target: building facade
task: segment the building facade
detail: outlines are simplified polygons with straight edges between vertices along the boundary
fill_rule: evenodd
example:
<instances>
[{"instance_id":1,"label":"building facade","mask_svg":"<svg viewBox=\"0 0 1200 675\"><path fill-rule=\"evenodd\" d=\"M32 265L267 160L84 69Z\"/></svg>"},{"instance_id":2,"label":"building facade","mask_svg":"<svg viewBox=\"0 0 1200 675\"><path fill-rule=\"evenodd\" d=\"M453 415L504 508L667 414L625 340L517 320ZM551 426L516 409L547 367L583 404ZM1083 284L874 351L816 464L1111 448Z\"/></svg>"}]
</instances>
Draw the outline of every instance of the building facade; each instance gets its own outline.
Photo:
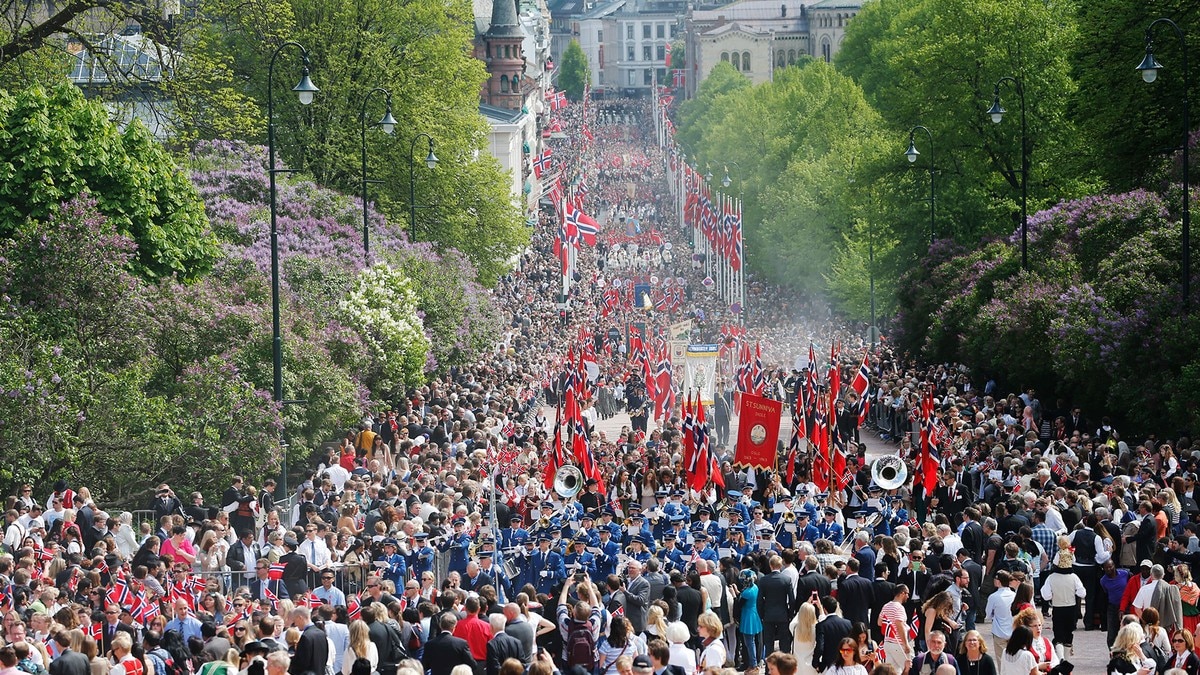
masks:
<instances>
[{"instance_id":1,"label":"building facade","mask_svg":"<svg viewBox=\"0 0 1200 675\"><path fill-rule=\"evenodd\" d=\"M861 7L861 0L823 0L813 3L803 0L741 0L715 8L694 10L688 14L685 31L687 60L685 91L688 97L694 96L697 87L720 61L728 62L754 82L759 83L771 80L775 71L808 57L831 61L841 46L848 23Z\"/></svg>"}]
</instances>

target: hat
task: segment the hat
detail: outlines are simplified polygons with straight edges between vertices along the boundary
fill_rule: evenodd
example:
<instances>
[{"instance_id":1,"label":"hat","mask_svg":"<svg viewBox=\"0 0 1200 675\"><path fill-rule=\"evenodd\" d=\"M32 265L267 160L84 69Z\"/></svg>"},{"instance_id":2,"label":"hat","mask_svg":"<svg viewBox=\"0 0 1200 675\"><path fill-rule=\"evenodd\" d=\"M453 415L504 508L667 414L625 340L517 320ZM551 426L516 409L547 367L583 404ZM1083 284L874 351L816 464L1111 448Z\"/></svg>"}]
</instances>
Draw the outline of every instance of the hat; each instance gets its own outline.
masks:
<instances>
[{"instance_id":1,"label":"hat","mask_svg":"<svg viewBox=\"0 0 1200 675\"><path fill-rule=\"evenodd\" d=\"M1057 567L1064 569L1069 569L1073 567L1075 561L1073 552L1064 549L1059 552L1056 564Z\"/></svg>"},{"instance_id":2,"label":"hat","mask_svg":"<svg viewBox=\"0 0 1200 675\"><path fill-rule=\"evenodd\" d=\"M806 519L810 518L810 512L806 509L802 509L794 512L797 520L802 519Z\"/></svg>"},{"instance_id":3,"label":"hat","mask_svg":"<svg viewBox=\"0 0 1200 675\"><path fill-rule=\"evenodd\" d=\"M734 533L743 534L743 536L746 532L745 526L741 525L737 525L730 528L730 531Z\"/></svg>"},{"instance_id":4,"label":"hat","mask_svg":"<svg viewBox=\"0 0 1200 675\"><path fill-rule=\"evenodd\" d=\"M684 522L685 518L682 514L677 514L670 515L669 520L671 524L680 523Z\"/></svg>"},{"instance_id":5,"label":"hat","mask_svg":"<svg viewBox=\"0 0 1200 675\"><path fill-rule=\"evenodd\" d=\"M615 511L609 506L605 506L601 512L601 516L615 516Z\"/></svg>"},{"instance_id":6,"label":"hat","mask_svg":"<svg viewBox=\"0 0 1200 675\"><path fill-rule=\"evenodd\" d=\"M824 508L824 515L837 515L838 509L832 506L828 506Z\"/></svg>"},{"instance_id":7,"label":"hat","mask_svg":"<svg viewBox=\"0 0 1200 675\"><path fill-rule=\"evenodd\" d=\"M452 520L451 523L453 525L465 525L466 521L465 518L457 517Z\"/></svg>"},{"instance_id":8,"label":"hat","mask_svg":"<svg viewBox=\"0 0 1200 675\"><path fill-rule=\"evenodd\" d=\"M298 548L299 544L295 537L291 535L284 536L283 542L285 546L294 549Z\"/></svg>"},{"instance_id":9,"label":"hat","mask_svg":"<svg viewBox=\"0 0 1200 675\"><path fill-rule=\"evenodd\" d=\"M677 537L673 532L667 532L662 536L663 542L670 541L675 541Z\"/></svg>"},{"instance_id":10,"label":"hat","mask_svg":"<svg viewBox=\"0 0 1200 675\"><path fill-rule=\"evenodd\" d=\"M632 668L635 672L646 673L653 672L653 665L649 657L645 655L639 655L633 658Z\"/></svg>"},{"instance_id":11,"label":"hat","mask_svg":"<svg viewBox=\"0 0 1200 675\"><path fill-rule=\"evenodd\" d=\"M398 547L398 542L393 538L387 538L382 541L382 546L387 546Z\"/></svg>"},{"instance_id":12,"label":"hat","mask_svg":"<svg viewBox=\"0 0 1200 675\"><path fill-rule=\"evenodd\" d=\"M1152 568L1153 564L1150 560L1146 559L1147 560L1142 560L1139 565L1139 567Z\"/></svg>"},{"instance_id":13,"label":"hat","mask_svg":"<svg viewBox=\"0 0 1200 675\"><path fill-rule=\"evenodd\" d=\"M673 491L672 490L671 495L673 497L680 497L684 496L684 491L682 490L677 489Z\"/></svg>"},{"instance_id":14,"label":"hat","mask_svg":"<svg viewBox=\"0 0 1200 675\"><path fill-rule=\"evenodd\" d=\"M629 513L641 511L642 509L641 505L636 503L630 503L626 509Z\"/></svg>"},{"instance_id":15,"label":"hat","mask_svg":"<svg viewBox=\"0 0 1200 675\"><path fill-rule=\"evenodd\" d=\"M596 520L593 514L589 512L586 512L581 515L580 519L581 521L590 520Z\"/></svg>"},{"instance_id":16,"label":"hat","mask_svg":"<svg viewBox=\"0 0 1200 675\"><path fill-rule=\"evenodd\" d=\"M809 494L809 489L805 486L802 485L797 487L796 492L797 497L807 497Z\"/></svg>"},{"instance_id":17,"label":"hat","mask_svg":"<svg viewBox=\"0 0 1200 675\"><path fill-rule=\"evenodd\" d=\"M586 486L589 486L598 484L598 481L594 478L588 478L585 483Z\"/></svg>"},{"instance_id":18,"label":"hat","mask_svg":"<svg viewBox=\"0 0 1200 675\"><path fill-rule=\"evenodd\" d=\"M427 532L421 531L414 533L414 538L420 540L428 539L430 535Z\"/></svg>"},{"instance_id":19,"label":"hat","mask_svg":"<svg viewBox=\"0 0 1200 675\"><path fill-rule=\"evenodd\" d=\"M265 654L269 652L269 650L265 644L257 640L253 640L246 643L242 650L243 654L255 654L253 653Z\"/></svg>"},{"instance_id":20,"label":"hat","mask_svg":"<svg viewBox=\"0 0 1200 675\"><path fill-rule=\"evenodd\" d=\"M614 533L614 529L610 527L601 527L597 529L597 534L608 534L610 535Z\"/></svg>"},{"instance_id":21,"label":"hat","mask_svg":"<svg viewBox=\"0 0 1200 675\"><path fill-rule=\"evenodd\" d=\"M736 500L742 498L742 493L737 490L727 490L726 495L731 499Z\"/></svg>"},{"instance_id":22,"label":"hat","mask_svg":"<svg viewBox=\"0 0 1200 675\"><path fill-rule=\"evenodd\" d=\"M655 491L655 498L664 498L669 496L669 491L665 489L659 489Z\"/></svg>"},{"instance_id":23,"label":"hat","mask_svg":"<svg viewBox=\"0 0 1200 675\"><path fill-rule=\"evenodd\" d=\"M546 530L540 530L537 535L537 540L539 543L543 541L550 541L551 539L550 533Z\"/></svg>"},{"instance_id":24,"label":"hat","mask_svg":"<svg viewBox=\"0 0 1200 675\"><path fill-rule=\"evenodd\" d=\"M478 557L482 559L485 558L490 558L494 556L494 551L479 551L477 554Z\"/></svg>"},{"instance_id":25,"label":"hat","mask_svg":"<svg viewBox=\"0 0 1200 675\"><path fill-rule=\"evenodd\" d=\"M509 520L511 522L519 522L523 520L523 516L518 513L512 513Z\"/></svg>"},{"instance_id":26,"label":"hat","mask_svg":"<svg viewBox=\"0 0 1200 675\"><path fill-rule=\"evenodd\" d=\"M875 483L871 483L868 487L868 493L878 493L882 492L882 487Z\"/></svg>"},{"instance_id":27,"label":"hat","mask_svg":"<svg viewBox=\"0 0 1200 675\"><path fill-rule=\"evenodd\" d=\"M576 545L581 544L586 545L589 541L587 536L579 532L572 541L572 545Z\"/></svg>"},{"instance_id":28,"label":"hat","mask_svg":"<svg viewBox=\"0 0 1200 675\"><path fill-rule=\"evenodd\" d=\"M700 515L707 515L712 516L712 510L707 506L702 506L698 509L697 514Z\"/></svg>"}]
</instances>

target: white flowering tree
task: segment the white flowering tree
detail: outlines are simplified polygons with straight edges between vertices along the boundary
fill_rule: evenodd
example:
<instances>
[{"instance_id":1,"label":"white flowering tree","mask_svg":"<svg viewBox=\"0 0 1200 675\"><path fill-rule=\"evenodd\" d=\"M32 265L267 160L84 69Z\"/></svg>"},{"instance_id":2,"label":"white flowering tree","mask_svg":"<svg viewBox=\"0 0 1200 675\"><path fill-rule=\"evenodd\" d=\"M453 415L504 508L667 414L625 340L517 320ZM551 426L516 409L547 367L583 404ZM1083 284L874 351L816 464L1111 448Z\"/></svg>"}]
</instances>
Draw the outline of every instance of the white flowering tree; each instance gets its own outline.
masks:
<instances>
[{"instance_id":1,"label":"white flowering tree","mask_svg":"<svg viewBox=\"0 0 1200 675\"><path fill-rule=\"evenodd\" d=\"M339 302L338 311L341 321L357 331L368 348L373 362L372 372L365 374L367 383L376 398L386 397L401 390L405 385L416 384L422 380L430 348L430 342L424 331L423 320L417 309L417 296L410 281L400 270L385 264L377 264L361 271L346 297Z\"/></svg>"}]
</instances>

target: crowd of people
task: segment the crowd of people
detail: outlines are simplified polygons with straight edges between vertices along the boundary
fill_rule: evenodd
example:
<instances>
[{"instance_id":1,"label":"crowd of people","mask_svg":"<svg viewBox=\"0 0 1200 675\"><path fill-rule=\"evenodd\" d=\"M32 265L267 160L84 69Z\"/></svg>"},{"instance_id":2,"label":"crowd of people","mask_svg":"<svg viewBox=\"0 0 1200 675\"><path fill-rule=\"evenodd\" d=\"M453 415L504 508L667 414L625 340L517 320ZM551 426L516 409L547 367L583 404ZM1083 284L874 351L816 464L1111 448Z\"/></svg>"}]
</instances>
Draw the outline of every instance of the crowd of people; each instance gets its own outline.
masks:
<instances>
[{"instance_id":1,"label":"crowd of people","mask_svg":"<svg viewBox=\"0 0 1200 675\"><path fill-rule=\"evenodd\" d=\"M1042 402L1034 390L1009 395L953 365L918 366L880 346L870 352L870 408L860 431L856 415L837 415L852 477L844 489L818 490L810 454L802 454L795 473L737 468L729 432L735 377L724 373L712 413L721 480L696 491L689 483L678 408L656 418L628 349L629 326L646 325L648 333L686 319L695 341L721 341L721 325L744 321L766 354L766 395L792 403L805 377L810 343L841 343L845 381L853 377L865 348L860 330L836 322L827 309L751 279L746 313L737 317L703 284L664 172L666 159L646 130L650 106L624 99L604 104L641 112L597 125L595 104L571 106L560 114L572 132L553 146L557 168L610 234L596 247L580 247L568 306L559 305L561 264L554 251L558 215L543 211L528 250L493 293L508 322L495 350L372 413L315 461L294 494L277 496L273 480L251 486L236 476L213 505L197 492L182 499L163 483L143 511L105 512L85 485L23 486L7 500L0 565L0 675L263 675L548 675L913 674L1029 675L1069 673L1077 629L1107 631L1111 673L1198 675L1200 660L1193 652L1200 592L1189 571L1200 555L1195 486L1199 445L1153 437L1135 442L1065 401ZM599 476L565 488L546 475L569 350L594 346L593 395L578 401ZM604 299L604 290L666 278L683 293L682 306L663 312ZM936 471L916 486L922 442L915 418L930 393L938 428ZM876 434L908 480L879 480L858 434ZM623 410L632 422L611 438L597 427Z\"/></svg>"}]
</instances>

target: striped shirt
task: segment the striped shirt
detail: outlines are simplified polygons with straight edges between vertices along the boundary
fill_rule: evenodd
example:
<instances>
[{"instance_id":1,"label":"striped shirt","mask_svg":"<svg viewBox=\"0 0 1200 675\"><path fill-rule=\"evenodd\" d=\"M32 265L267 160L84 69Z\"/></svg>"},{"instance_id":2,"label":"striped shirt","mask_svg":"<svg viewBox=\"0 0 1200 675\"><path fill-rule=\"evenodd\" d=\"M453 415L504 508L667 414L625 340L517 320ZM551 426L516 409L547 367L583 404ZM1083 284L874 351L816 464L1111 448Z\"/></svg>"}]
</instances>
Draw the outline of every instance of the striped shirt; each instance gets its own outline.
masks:
<instances>
[{"instance_id":1,"label":"striped shirt","mask_svg":"<svg viewBox=\"0 0 1200 675\"><path fill-rule=\"evenodd\" d=\"M880 612L880 623L882 624L885 643L906 644L901 636L907 633L907 616L902 604L894 600L885 604ZM897 630L888 629L888 625L895 626Z\"/></svg>"}]
</instances>

